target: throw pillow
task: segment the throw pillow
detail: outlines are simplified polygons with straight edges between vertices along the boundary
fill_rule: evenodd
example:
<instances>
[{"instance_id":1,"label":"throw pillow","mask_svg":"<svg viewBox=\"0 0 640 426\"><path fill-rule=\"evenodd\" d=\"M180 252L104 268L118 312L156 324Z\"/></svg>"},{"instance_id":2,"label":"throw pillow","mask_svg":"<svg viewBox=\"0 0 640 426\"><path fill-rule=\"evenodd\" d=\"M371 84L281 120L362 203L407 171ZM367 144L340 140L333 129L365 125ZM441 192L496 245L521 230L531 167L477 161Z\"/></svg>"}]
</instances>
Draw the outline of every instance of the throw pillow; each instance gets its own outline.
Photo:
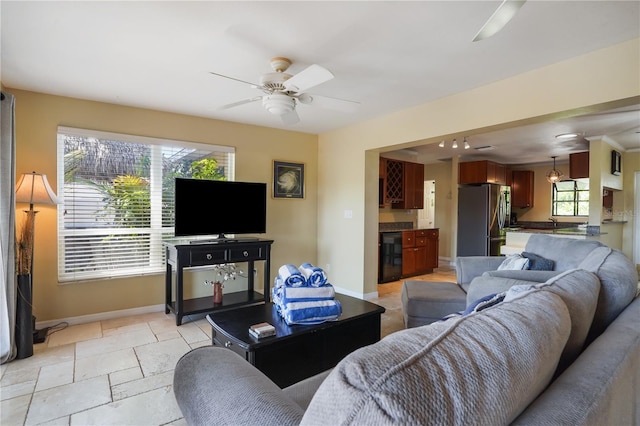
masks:
<instances>
[{"instance_id":1,"label":"throw pillow","mask_svg":"<svg viewBox=\"0 0 640 426\"><path fill-rule=\"evenodd\" d=\"M348 355L335 367L316 392L304 415L301 424L477 424L509 424L545 389L552 377L570 331L571 323L567 307L559 296L547 291L534 290L480 311L446 321L408 329L391 334L375 344L357 350Z\"/></svg>"},{"instance_id":2,"label":"throw pillow","mask_svg":"<svg viewBox=\"0 0 640 426\"><path fill-rule=\"evenodd\" d=\"M529 252L523 252L522 256L529 259L529 270L549 271L553 271L554 261Z\"/></svg>"},{"instance_id":3,"label":"throw pillow","mask_svg":"<svg viewBox=\"0 0 640 426\"><path fill-rule=\"evenodd\" d=\"M519 254L513 254L506 257L506 259L502 262L498 268L498 270L519 270L528 269L529 259Z\"/></svg>"}]
</instances>

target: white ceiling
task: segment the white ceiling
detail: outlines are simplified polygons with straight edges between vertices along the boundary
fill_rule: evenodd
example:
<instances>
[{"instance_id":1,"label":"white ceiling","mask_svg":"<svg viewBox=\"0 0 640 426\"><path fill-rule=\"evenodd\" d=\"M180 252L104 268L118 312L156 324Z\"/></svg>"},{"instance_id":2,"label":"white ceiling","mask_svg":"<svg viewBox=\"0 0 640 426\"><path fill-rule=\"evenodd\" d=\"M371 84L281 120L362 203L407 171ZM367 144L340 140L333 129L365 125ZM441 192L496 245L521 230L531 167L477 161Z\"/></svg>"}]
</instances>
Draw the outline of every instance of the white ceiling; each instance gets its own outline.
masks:
<instances>
[{"instance_id":1,"label":"white ceiling","mask_svg":"<svg viewBox=\"0 0 640 426\"><path fill-rule=\"evenodd\" d=\"M499 33L478 43L470 41L502 1L420 1L398 2L360 1L291 1L275 2L167 1L127 2L95 1L0 1L1 24L1 80L6 87L317 134L447 96L640 36L640 1L527 1L510 23ZM565 156L570 151L552 146L553 135L571 130L581 132L587 137L607 135L626 150L640 147L640 107L632 105L630 113L606 115L469 136L471 146L493 145L501 150L485 151L482 156L500 153L504 163L531 163L549 160L550 155ZM348 114L311 105L297 105L301 123L286 125L256 102L221 111L220 106L263 94L243 83L209 74L213 72L250 82L258 82L260 75L271 71L269 59L281 55L294 61L288 72L294 75L314 63L329 69L336 77L307 91L312 94L360 102L359 112ZM451 157L449 150L430 146L411 149L425 162ZM573 140L573 150L584 150L584 144ZM518 139L517 149L509 149L509 143Z\"/></svg>"}]
</instances>

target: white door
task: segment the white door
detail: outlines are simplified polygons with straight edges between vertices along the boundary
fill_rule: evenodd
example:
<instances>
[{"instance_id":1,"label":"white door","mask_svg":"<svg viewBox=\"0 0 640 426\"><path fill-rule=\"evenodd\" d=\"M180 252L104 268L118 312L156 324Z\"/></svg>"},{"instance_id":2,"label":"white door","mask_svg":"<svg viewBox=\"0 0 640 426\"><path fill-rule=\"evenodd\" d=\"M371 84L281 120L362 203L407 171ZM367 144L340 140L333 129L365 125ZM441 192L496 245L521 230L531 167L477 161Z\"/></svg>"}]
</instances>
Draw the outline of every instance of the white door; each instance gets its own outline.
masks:
<instances>
[{"instance_id":1,"label":"white door","mask_svg":"<svg viewBox=\"0 0 640 426\"><path fill-rule=\"evenodd\" d=\"M424 229L435 228L435 180L429 180L424 182L424 208L419 210L418 211L418 223L417 225L419 229Z\"/></svg>"}]
</instances>

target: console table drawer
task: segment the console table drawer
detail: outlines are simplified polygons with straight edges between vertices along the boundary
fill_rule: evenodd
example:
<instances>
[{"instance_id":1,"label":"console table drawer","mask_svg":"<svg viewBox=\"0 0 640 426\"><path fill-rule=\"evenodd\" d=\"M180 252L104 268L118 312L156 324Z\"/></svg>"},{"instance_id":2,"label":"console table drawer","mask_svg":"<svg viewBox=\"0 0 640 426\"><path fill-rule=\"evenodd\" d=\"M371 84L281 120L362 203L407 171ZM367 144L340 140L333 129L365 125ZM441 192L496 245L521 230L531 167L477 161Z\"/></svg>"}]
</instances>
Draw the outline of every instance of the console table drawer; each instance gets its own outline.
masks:
<instances>
[{"instance_id":1,"label":"console table drawer","mask_svg":"<svg viewBox=\"0 0 640 426\"><path fill-rule=\"evenodd\" d=\"M263 260L267 257L264 251L261 247L247 247L243 248L237 248L239 249L232 248L228 250L228 262L242 261L246 261L248 259Z\"/></svg>"},{"instance_id":2,"label":"console table drawer","mask_svg":"<svg viewBox=\"0 0 640 426\"><path fill-rule=\"evenodd\" d=\"M225 250L207 250L203 249L201 250L192 250L190 253L190 264L194 266L214 264L225 263Z\"/></svg>"}]
</instances>

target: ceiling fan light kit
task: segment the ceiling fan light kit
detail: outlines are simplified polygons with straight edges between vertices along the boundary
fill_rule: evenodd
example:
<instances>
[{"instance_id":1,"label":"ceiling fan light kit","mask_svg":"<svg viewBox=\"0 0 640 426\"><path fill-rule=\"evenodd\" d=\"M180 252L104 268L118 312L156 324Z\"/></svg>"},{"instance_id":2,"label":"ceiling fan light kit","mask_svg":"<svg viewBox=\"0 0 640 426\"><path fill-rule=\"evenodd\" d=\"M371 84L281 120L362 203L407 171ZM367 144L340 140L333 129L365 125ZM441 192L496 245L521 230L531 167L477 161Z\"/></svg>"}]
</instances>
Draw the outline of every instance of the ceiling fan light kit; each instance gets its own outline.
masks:
<instances>
[{"instance_id":1,"label":"ceiling fan light kit","mask_svg":"<svg viewBox=\"0 0 640 426\"><path fill-rule=\"evenodd\" d=\"M553 156L553 169L549 171L546 175L546 178L548 182L553 184L560 181L564 176L562 172L561 171L556 169L556 156Z\"/></svg>"},{"instance_id":2,"label":"ceiling fan light kit","mask_svg":"<svg viewBox=\"0 0 640 426\"><path fill-rule=\"evenodd\" d=\"M289 113L295 109L295 100L287 95L279 93L273 93L273 94L262 97L263 105L268 112L275 115L283 115Z\"/></svg>"}]
</instances>

